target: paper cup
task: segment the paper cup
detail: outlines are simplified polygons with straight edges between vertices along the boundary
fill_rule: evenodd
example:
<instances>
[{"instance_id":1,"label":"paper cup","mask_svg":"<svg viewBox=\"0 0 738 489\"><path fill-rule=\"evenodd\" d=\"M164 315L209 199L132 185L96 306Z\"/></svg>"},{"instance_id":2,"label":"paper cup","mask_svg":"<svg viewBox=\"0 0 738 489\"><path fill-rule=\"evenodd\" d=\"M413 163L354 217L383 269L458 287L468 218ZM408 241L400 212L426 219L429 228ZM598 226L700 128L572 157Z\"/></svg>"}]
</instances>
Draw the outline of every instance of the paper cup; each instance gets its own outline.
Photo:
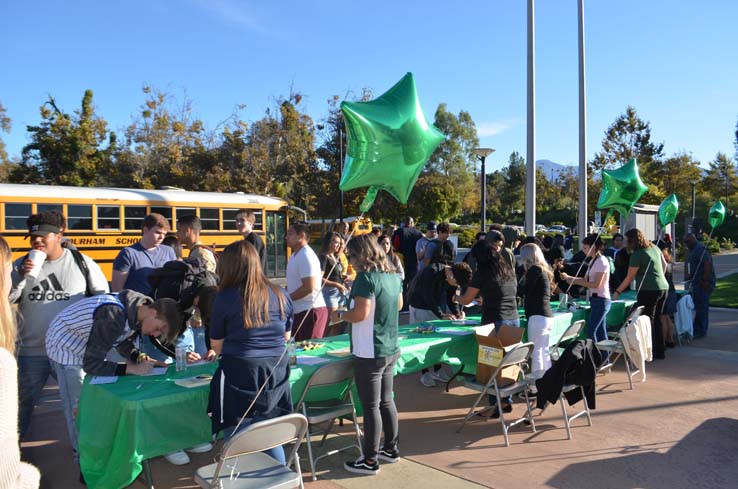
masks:
<instances>
[{"instance_id":1,"label":"paper cup","mask_svg":"<svg viewBox=\"0 0 738 489\"><path fill-rule=\"evenodd\" d=\"M40 272L47 255L42 251L33 249L29 253L29 259L33 262L34 266L26 275L26 277L31 277L35 279L37 278Z\"/></svg>"}]
</instances>

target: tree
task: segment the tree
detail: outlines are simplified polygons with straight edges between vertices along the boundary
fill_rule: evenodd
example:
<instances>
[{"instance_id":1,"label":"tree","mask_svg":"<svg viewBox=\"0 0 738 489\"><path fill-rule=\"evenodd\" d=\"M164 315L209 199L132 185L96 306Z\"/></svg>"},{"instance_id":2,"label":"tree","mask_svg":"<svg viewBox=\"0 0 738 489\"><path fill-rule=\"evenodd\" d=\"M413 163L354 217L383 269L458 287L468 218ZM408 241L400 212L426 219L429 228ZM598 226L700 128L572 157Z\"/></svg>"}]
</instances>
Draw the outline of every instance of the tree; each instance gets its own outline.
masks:
<instances>
[{"instance_id":1,"label":"tree","mask_svg":"<svg viewBox=\"0 0 738 489\"><path fill-rule=\"evenodd\" d=\"M738 172L735 164L726 154L719 152L716 156L714 161L710 162L704 180L704 185L709 191L714 201L725 197L727 208L729 201L729 196L733 194L738 187Z\"/></svg>"},{"instance_id":2,"label":"tree","mask_svg":"<svg viewBox=\"0 0 738 489\"><path fill-rule=\"evenodd\" d=\"M95 114L92 90L85 90L80 109L72 115L65 113L51 96L40 108L42 120L38 126L28 126L27 130L30 134L31 142L22 149L21 163L11 174L11 180L21 183L42 183L78 186L84 185L93 186L100 183L105 176L102 170L108 166L110 154L101 146L109 136L106 121Z\"/></svg>"},{"instance_id":3,"label":"tree","mask_svg":"<svg viewBox=\"0 0 738 489\"><path fill-rule=\"evenodd\" d=\"M7 116L5 107L3 105L0 101L0 132L10 133L12 125L11 124L11 119ZM4 141L0 137L0 165L4 165L8 163L8 156L5 147Z\"/></svg>"},{"instance_id":4,"label":"tree","mask_svg":"<svg viewBox=\"0 0 738 489\"><path fill-rule=\"evenodd\" d=\"M508 216L523 212L525 199L526 167L525 159L517 152L513 152L510 156L508 162L508 166L502 170L504 181L504 186L500 195L502 208Z\"/></svg>"},{"instance_id":5,"label":"tree","mask_svg":"<svg viewBox=\"0 0 738 489\"><path fill-rule=\"evenodd\" d=\"M603 169L621 166L633 157L637 159L642 179L649 185L657 183L653 177L659 168L663 157L663 143L655 143L651 141L651 132L650 123L641 119L637 114L634 107L628 106L625 113L620 115L606 131L602 144L602 151L598 152L590 163L590 172L598 172ZM648 201L654 194L650 192L643 198Z\"/></svg>"},{"instance_id":6,"label":"tree","mask_svg":"<svg viewBox=\"0 0 738 489\"><path fill-rule=\"evenodd\" d=\"M446 103L440 103L435 113L434 124L446 137L431 156L423 173L442 176L451 189L441 194L450 196L452 201L441 206L452 210L458 206L458 212L470 212L480 208L480 196L478 191L480 179L475 178L475 167L477 159L471 151L479 146L479 140L474 122L469 113L462 110L457 116L448 111ZM455 217L456 213L441 216L445 218Z\"/></svg>"},{"instance_id":7,"label":"tree","mask_svg":"<svg viewBox=\"0 0 738 489\"><path fill-rule=\"evenodd\" d=\"M149 188L156 188L167 185L197 190L207 169L192 167L190 159L193 154L202 152L205 148L204 127L202 121L195 117L191 101L185 96L181 104L176 103L172 95L145 85L142 90L146 97L138 116L126 130L126 145L117 153L116 170L111 178L119 185Z\"/></svg>"},{"instance_id":8,"label":"tree","mask_svg":"<svg viewBox=\"0 0 738 489\"><path fill-rule=\"evenodd\" d=\"M658 197L662 200L672 193L676 194L680 201L685 202L687 197L691 197L691 181L700 181L702 178L702 170L698 161L694 160L691 154L682 151L666 159L656 173L657 179L660 183L659 187L654 189L650 189L649 192L653 191L658 192Z\"/></svg>"}]
</instances>

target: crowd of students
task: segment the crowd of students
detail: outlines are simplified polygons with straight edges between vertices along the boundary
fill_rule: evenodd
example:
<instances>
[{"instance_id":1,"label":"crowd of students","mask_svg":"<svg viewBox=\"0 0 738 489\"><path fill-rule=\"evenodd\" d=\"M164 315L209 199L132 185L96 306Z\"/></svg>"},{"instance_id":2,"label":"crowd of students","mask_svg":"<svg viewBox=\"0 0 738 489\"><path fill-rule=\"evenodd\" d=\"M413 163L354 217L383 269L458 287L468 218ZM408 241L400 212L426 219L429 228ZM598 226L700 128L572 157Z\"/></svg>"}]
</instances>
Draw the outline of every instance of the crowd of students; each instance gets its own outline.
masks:
<instances>
[{"instance_id":1,"label":"crowd of students","mask_svg":"<svg viewBox=\"0 0 738 489\"><path fill-rule=\"evenodd\" d=\"M637 300L652 321L654 357L663 359L665 346L673 341L664 310L673 287L666 278L669 264L660 250L635 229L615 238L607 251L600 237L588 236L579 254L567 260L563 240L552 240L548 247L533 237L521 241L514 228L495 225L479 238L463 261L457 263L449 223L429 223L423 235L410 217L391 236L372 233L351 238L340 224L326 236L319 256L309 245L309 226L298 221L289 227L285 238L292 254L287 266L287 289L276 286L264 276L264 247L261 238L253 232L254 214L244 209L236 215L236 225L245 238L228 245L219 256L199 241L201 226L197 216L181 216L177 223L178 241L174 248L163 244L170 229L167 219L155 213L144 218L141 241L122 250L114 262L110 289L98 265L64 240L65 217L53 210L28 217L30 248L42 253L41 263L27 255L10 264L10 250L0 236L0 251L4 266L0 307L0 371L5 402L17 393L18 429L21 439L26 435L41 390L51 374L58 381L71 444L78 463L75 414L85 375L143 375L171 360L175 345L188 350L187 361L218 360L218 369L211 385L209 408L215 434L223 430L227 438L254 421L279 416L292 410L285 341L319 338L349 330L356 382L364 413L364 457L344 463L348 471L376 475L380 460L391 463L399 461L397 412L394 404L392 372L398 357L398 311L406 306L412 323L436 319L464 319L465 307L479 303L483 324L519 326L518 300L521 296L530 340L535 344L531 374L538 379L552 366L548 348L553 319L550 299L579 286L592 305L586 336L595 341L606 338L605 318L611 302L635 280L639 284ZM186 300L157 297L152 290L152 273L182 256L180 246L189 250L188 260L197 260L208 272L217 274L218 286L202 285ZM690 234L684 240L696 258L692 269L693 287L708 298L715 281L711 256ZM37 477L33 470L19 463L17 449L7 459L16 472L0 472L1 477ZM421 375L422 384L430 387L449 380L439 364ZM166 455L170 463L183 464L190 460L184 450ZM695 324L695 337L707 333L707 312ZM628 256L626 271L618 275L617 262ZM213 448L209 443L187 449L199 453ZM270 455L284 462L284 453L278 446ZM17 316L10 313L10 303L17 303ZM17 361L17 385L12 374ZM500 407L490 405L492 417ZM270 395L256 395L264 387ZM385 444L379 446L382 430Z\"/></svg>"}]
</instances>

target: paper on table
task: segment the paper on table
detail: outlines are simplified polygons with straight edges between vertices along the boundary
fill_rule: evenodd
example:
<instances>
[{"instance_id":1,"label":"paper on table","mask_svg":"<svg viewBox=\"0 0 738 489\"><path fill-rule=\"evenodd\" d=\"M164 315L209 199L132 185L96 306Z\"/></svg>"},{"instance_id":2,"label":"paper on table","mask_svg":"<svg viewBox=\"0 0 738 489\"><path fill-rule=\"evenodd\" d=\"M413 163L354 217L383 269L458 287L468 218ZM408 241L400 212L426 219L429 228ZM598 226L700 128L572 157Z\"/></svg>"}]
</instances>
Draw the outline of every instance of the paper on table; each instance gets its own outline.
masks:
<instances>
[{"instance_id":1,"label":"paper on table","mask_svg":"<svg viewBox=\"0 0 738 489\"><path fill-rule=\"evenodd\" d=\"M297 357L297 365L316 365L328 362L330 360L322 357L302 355Z\"/></svg>"},{"instance_id":2,"label":"paper on table","mask_svg":"<svg viewBox=\"0 0 738 489\"><path fill-rule=\"evenodd\" d=\"M475 334L475 330L474 329L464 330L459 330L443 329L438 331L438 333L444 334L455 335L470 335Z\"/></svg>"},{"instance_id":3,"label":"paper on table","mask_svg":"<svg viewBox=\"0 0 738 489\"><path fill-rule=\"evenodd\" d=\"M118 378L118 376L93 376L90 382L90 384L96 385L109 384L117 382Z\"/></svg>"},{"instance_id":4,"label":"paper on table","mask_svg":"<svg viewBox=\"0 0 738 489\"><path fill-rule=\"evenodd\" d=\"M167 367L155 367L148 373L144 375L149 376L155 376L162 375L166 374L167 370Z\"/></svg>"}]
</instances>

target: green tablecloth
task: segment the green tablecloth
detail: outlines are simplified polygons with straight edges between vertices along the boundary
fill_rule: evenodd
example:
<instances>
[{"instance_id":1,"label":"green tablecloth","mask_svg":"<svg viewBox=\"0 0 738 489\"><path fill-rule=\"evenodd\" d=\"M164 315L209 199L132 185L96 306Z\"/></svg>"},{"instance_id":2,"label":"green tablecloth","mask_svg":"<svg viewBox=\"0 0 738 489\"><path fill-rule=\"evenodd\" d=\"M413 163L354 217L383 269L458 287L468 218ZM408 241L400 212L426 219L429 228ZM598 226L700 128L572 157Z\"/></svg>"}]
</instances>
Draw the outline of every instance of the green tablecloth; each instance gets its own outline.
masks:
<instances>
[{"instance_id":1,"label":"green tablecloth","mask_svg":"<svg viewBox=\"0 0 738 489\"><path fill-rule=\"evenodd\" d=\"M148 377L128 376L120 377L116 383L90 386L88 377L85 381L79 405L78 416L80 462L88 487L111 489L125 487L132 483L142 469L142 461L180 449L203 443L211 439L211 424L206 412L209 387L184 388L174 384L173 380L205 373L213 373L217 365L213 363L191 367L185 372L177 373L171 366L165 375ZM472 327L455 327L448 321L433 321L440 331L432 334L413 333L414 325L400 327L401 356L395 370L396 374L414 373L438 363L445 363L458 367L463 366L465 372L473 373L476 369L477 343L474 334L458 335L452 331L471 331ZM310 376L320 366L299 364L291 368L290 379L294 402L300 397ZM587 310L581 309L574 312L557 312L549 344L554 344L572 321L586 318ZM338 359L325 353L330 350L349 347L348 335L343 335L321 340L324 345L321 349L298 353L298 363L300 356L322 356L330 361Z\"/></svg>"}]
</instances>

